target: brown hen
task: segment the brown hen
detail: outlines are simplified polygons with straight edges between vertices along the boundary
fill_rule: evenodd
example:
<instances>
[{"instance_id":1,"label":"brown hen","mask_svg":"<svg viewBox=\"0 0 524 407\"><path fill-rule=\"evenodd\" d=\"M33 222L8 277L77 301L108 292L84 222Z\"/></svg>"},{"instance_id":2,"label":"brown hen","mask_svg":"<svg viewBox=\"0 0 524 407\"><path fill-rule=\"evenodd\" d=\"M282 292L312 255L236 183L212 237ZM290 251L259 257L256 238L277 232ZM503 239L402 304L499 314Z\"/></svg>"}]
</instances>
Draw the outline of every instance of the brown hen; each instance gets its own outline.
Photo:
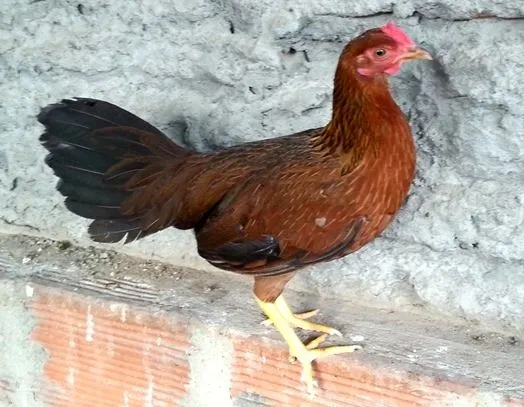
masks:
<instances>
[{"instance_id":1,"label":"brown hen","mask_svg":"<svg viewBox=\"0 0 524 407\"><path fill-rule=\"evenodd\" d=\"M327 334L338 334L335 329L305 321L311 314L294 316L281 295L285 285L298 269L311 264L335 259L357 250L380 234L392 220L404 201L413 178L415 166L415 149L408 122L392 98L387 83L387 76L397 73L404 61L415 59L431 59L428 53L417 48L407 35L391 22L382 27L367 31L347 44L342 53L335 73L332 117L327 126L279 138L245 144L208 154L191 151L176 144L157 129L121 108L100 100L84 99L66 100L43 109L37 118L47 129L40 139L49 152L46 161L60 179L57 189L66 197L66 206L74 213L94 220L89 227L90 238L99 242L133 241L170 226L182 229L194 229L200 255L216 267L255 277L254 293L260 306L288 343L291 356L302 363L304 380L312 390L312 360L323 356L356 350L357 346L318 347ZM295 327L326 333L305 346L294 331Z\"/></svg>"}]
</instances>

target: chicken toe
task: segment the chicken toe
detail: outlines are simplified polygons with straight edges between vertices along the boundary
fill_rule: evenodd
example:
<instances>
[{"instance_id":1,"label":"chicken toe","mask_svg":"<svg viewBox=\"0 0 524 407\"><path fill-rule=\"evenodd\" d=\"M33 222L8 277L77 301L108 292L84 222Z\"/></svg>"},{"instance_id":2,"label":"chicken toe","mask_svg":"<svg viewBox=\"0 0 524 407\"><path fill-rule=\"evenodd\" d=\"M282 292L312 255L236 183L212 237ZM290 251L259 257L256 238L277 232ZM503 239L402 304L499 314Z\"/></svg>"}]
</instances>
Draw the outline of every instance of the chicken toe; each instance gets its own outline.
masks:
<instances>
[{"instance_id":1,"label":"chicken toe","mask_svg":"<svg viewBox=\"0 0 524 407\"><path fill-rule=\"evenodd\" d=\"M308 318L318 314L319 310L314 310L306 313L300 314L293 314L289 307L282 296L281 296L275 301L275 305L279 311L282 316L292 325L301 329L324 333L332 335L342 336L341 332L334 328L327 326L319 324L314 323L306 320Z\"/></svg>"},{"instance_id":2,"label":"chicken toe","mask_svg":"<svg viewBox=\"0 0 524 407\"><path fill-rule=\"evenodd\" d=\"M313 373L312 364L313 360L344 353L351 353L361 349L361 346L357 345L348 345L334 346L319 348L308 349L309 345L323 336L322 334L320 337L314 340L307 345L293 349L290 347L290 355L302 365L302 370L301 379L306 385L309 393L314 393L314 387L316 386L316 382L313 378Z\"/></svg>"},{"instance_id":3,"label":"chicken toe","mask_svg":"<svg viewBox=\"0 0 524 407\"><path fill-rule=\"evenodd\" d=\"M313 378L312 360L342 353L349 353L361 349L361 346L355 345L334 346L319 348L318 346L326 339L328 334L332 332L332 328L319 326L330 330L330 332L326 332L313 340L307 344L303 344L293 329L293 322L290 321L289 315L294 317L281 296L274 303L261 301L257 297L257 302L269 319L280 333L289 346L290 361L296 361L301 363L302 367L301 379L307 385L308 393L314 393L315 382ZM298 320L303 321L299 317Z\"/></svg>"},{"instance_id":4,"label":"chicken toe","mask_svg":"<svg viewBox=\"0 0 524 407\"><path fill-rule=\"evenodd\" d=\"M319 313L320 309L316 309L309 311L300 313L296 313L292 316L297 319L305 320L311 318L315 316ZM273 325L273 323L270 319L266 319L261 322L262 325L269 326Z\"/></svg>"}]
</instances>

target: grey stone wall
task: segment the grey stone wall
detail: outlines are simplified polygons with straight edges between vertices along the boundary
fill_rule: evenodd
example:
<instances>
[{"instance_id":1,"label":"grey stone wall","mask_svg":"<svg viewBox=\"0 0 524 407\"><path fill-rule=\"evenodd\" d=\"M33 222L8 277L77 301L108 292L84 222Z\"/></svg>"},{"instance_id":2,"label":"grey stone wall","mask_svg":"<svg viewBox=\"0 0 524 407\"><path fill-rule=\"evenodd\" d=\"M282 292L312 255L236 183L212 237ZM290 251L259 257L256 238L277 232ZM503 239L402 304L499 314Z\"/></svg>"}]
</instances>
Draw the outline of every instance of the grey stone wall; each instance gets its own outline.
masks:
<instances>
[{"instance_id":1,"label":"grey stone wall","mask_svg":"<svg viewBox=\"0 0 524 407\"><path fill-rule=\"evenodd\" d=\"M409 201L393 226L378 240L353 256L300 273L290 285L297 289L394 308L420 306L480 322L495 328L524 329L524 1L497 2L478 0L451 1L346 1L342 0L277 2L265 0L220 1L198 0L91 1L87 2L2 0L0 12L0 231L38 234L87 245L86 222L67 212L54 188L56 180L43 162L44 152L37 141L41 129L34 118L40 107L65 97L80 96L106 99L139 115L181 141L200 150L276 136L326 124L330 114L332 79L338 56L345 42L360 32L393 19L436 58L432 63L412 63L390 81L397 101L410 118L418 148L418 173ZM211 269L197 256L191 233L170 230L117 250L164 259L180 265Z\"/></svg>"}]
</instances>

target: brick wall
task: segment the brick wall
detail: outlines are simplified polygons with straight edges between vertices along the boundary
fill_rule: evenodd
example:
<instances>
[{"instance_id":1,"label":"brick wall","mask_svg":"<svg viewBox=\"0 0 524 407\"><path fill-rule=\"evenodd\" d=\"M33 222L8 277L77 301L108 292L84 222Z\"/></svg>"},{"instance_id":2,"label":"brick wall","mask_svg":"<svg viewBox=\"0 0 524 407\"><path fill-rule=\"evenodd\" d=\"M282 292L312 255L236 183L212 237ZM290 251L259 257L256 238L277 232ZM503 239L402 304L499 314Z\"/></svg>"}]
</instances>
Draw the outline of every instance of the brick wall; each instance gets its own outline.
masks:
<instances>
[{"instance_id":1,"label":"brick wall","mask_svg":"<svg viewBox=\"0 0 524 407\"><path fill-rule=\"evenodd\" d=\"M289 363L284 343L271 327L260 326L262 316L251 297L248 281L222 273L212 274L189 270L169 269L157 263L144 263L119 255L73 248L64 251L47 242L40 250L28 247L15 253L9 264L20 264L16 274L0 274L1 303L0 324L15 307L22 308L32 322L30 327L23 326L21 317L10 321L14 331L30 332L25 339L10 334L4 324L1 348L9 350L0 366L0 405L29 406L246 406L524 406L522 379L523 347L515 337L478 330L471 326L454 325L444 320L429 320L421 315L366 309L362 307L289 293L290 302L299 307L324 306L318 319L333 321L346 335L344 342L362 340L364 351L323 360L314 366L320 386L315 397L309 396L301 383L299 366ZM23 360L30 375L17 374L16 364ZM107 262L84 262L94 254Z\"/></svg>"},{"instance_id":2,"label":"brick wall","mask_svg":"<svg viewBox=\"0 0 524 407\"><path fill-rule=\"evenodd\" d=\"M222 393L222 400L209 398L207 393L218 394L217 389L206 386L210 384L208 373L216 373L216 368L211 367L209 372L202 363L197 371L193 371L190 360L195 352L206 352L193 343L191 323L172 314L133 307L111 299L99 299L88 295L37 284L32 286L33 294L26 304L37 320L31 337L47 351L48 359L44 365L40 394L45 406L163 406L191 405L198 400L204 405L215 406L229 405L296 406L447 406L492 405L482 403L495 401L499 405L524 405L523 401L499 400L493 395L487 397L471 386L449 380L393 370L363 363L355 355L336 357L317 363L317 375L321 387L315 397L309 397L299 380L300 374L299 366L288 363L286 349L280 341L239 334L222 334L214 329L207 332L209 343L216 342L213 336L218 335L228 344L233 353L222 357L229 362L221 366L223 377L211 379L221 383L227 377L228 392ZM4 383L4 391L8 391L9 383Z\"/></svg>"}]
</instances>

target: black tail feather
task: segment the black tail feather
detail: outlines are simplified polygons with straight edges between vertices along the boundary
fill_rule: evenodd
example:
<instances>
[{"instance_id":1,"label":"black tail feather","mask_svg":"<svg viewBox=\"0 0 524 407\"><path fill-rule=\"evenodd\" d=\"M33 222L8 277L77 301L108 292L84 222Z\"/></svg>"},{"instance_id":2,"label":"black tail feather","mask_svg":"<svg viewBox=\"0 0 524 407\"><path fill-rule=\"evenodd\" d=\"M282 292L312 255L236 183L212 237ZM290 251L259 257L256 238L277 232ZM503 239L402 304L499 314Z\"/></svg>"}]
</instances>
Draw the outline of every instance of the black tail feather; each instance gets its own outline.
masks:
<instances>
[{"instance_id":1,"label":"black tail feather","mask_svg":"<svg viewBox=\"0 0 524 407\"><path fill-rule=\"evenodd\" d=\"M105 185L103 181L103 171L97 171L79 167L73 163L69 162L65 162L58 156L52 153L47 156L45 161L48 166L52 168L56 176L72 184L81 185L101 189L105 189Z\"/></svg>"},{"instance_id":2,"label":"black tail feather","mask_svg":"<svg viewBox=\"0 0 524 407\"><path fill-rule=\"evenodd\" d=\"M96 173L104 173L110 166L114 165L114 158L111 157L93 150L87 150L66 144L60 144L48 150L52 152L50 156L48 165L52 166L52 163L84 169L84 170Z\"/></svg>"},{"instance_id":3,"label":"black tail feather","mask_svg":"<svg viewBox=\"0 0 524 407\"><path fill-rule=\"evenodd\" d=\"M65 203L66 207L72 212L82 217L90 219L118 219L122 217L120 210L120 205L101 205L99 204L95 205L87 203L80 202L70 198L66 198Z\"/></svg>"},{"instance_id":4,"label":"black tail feather","mask_svg":"<svg viewBox=\"0 0 524 407\"><path fill-rule=\"evenodd\" d=\"M79 133L82 127L86 129L86 133L93 130L103 128L115 126L115 127L122 126L129 127L165 137L163 133L145 121L125 110L115 105L101 100L82 98L77 97L75 100L64 99L59 103L50 105L42 109L37 120L43 124L47 123L54 126L56 130L63 130L66 134L74 130L75 135Z\"/></svg>"},{"instance_id":5,"label":"black tail feather","mask_svg":"<svg viewBox=\"0 0 524 407\"><path fill-rule=\"evenodd\" d=\"M76 201L94 205L111 206L121 205L119 204L128 197L128 193L120 190L112 190L107 188L101 189L74 184L73 184L61 179L58 183L56 188L62 195Z\"/></svg>"},{"instance_id":6,"label":"black tail feather","mask_svg":"<svg viewBox=\"0 0 524 407\"><path fill-rule=\"evenodd\" d=\"M125 243L129 243L148 234L143 232L141 219L137 218L133 219L104 220L100 219L94 220L90 225L88 231L91 238L95 241L103 243L116 243L122 241L123 238Z\"/></svg>"},{"instance_id":7,"label":"black tail feather","mask_svg":"<svg viewBox=\"0 0 524 407\"><path fill-rule=\"evenodd\" d=\"M146 235L141 223L142 219L138 217L130 219L122 214L120 209L123 202L130 196L131 191L125 189L125 183L134 175L149 165L167 157L180 157L187 153L156 128L134 115L112 104L95 99L75 98L75 100L63 100L59 103L50 105L41 110L37 120L47 128L40 138L42 145L49 151L46 162L60 179L56 189L66 197L65 203L68 209L80 216L94 220L89 228L89 232L93 240L101 242L116 242L125 238L126 243Z\"/></svg>"}]
</instances>

